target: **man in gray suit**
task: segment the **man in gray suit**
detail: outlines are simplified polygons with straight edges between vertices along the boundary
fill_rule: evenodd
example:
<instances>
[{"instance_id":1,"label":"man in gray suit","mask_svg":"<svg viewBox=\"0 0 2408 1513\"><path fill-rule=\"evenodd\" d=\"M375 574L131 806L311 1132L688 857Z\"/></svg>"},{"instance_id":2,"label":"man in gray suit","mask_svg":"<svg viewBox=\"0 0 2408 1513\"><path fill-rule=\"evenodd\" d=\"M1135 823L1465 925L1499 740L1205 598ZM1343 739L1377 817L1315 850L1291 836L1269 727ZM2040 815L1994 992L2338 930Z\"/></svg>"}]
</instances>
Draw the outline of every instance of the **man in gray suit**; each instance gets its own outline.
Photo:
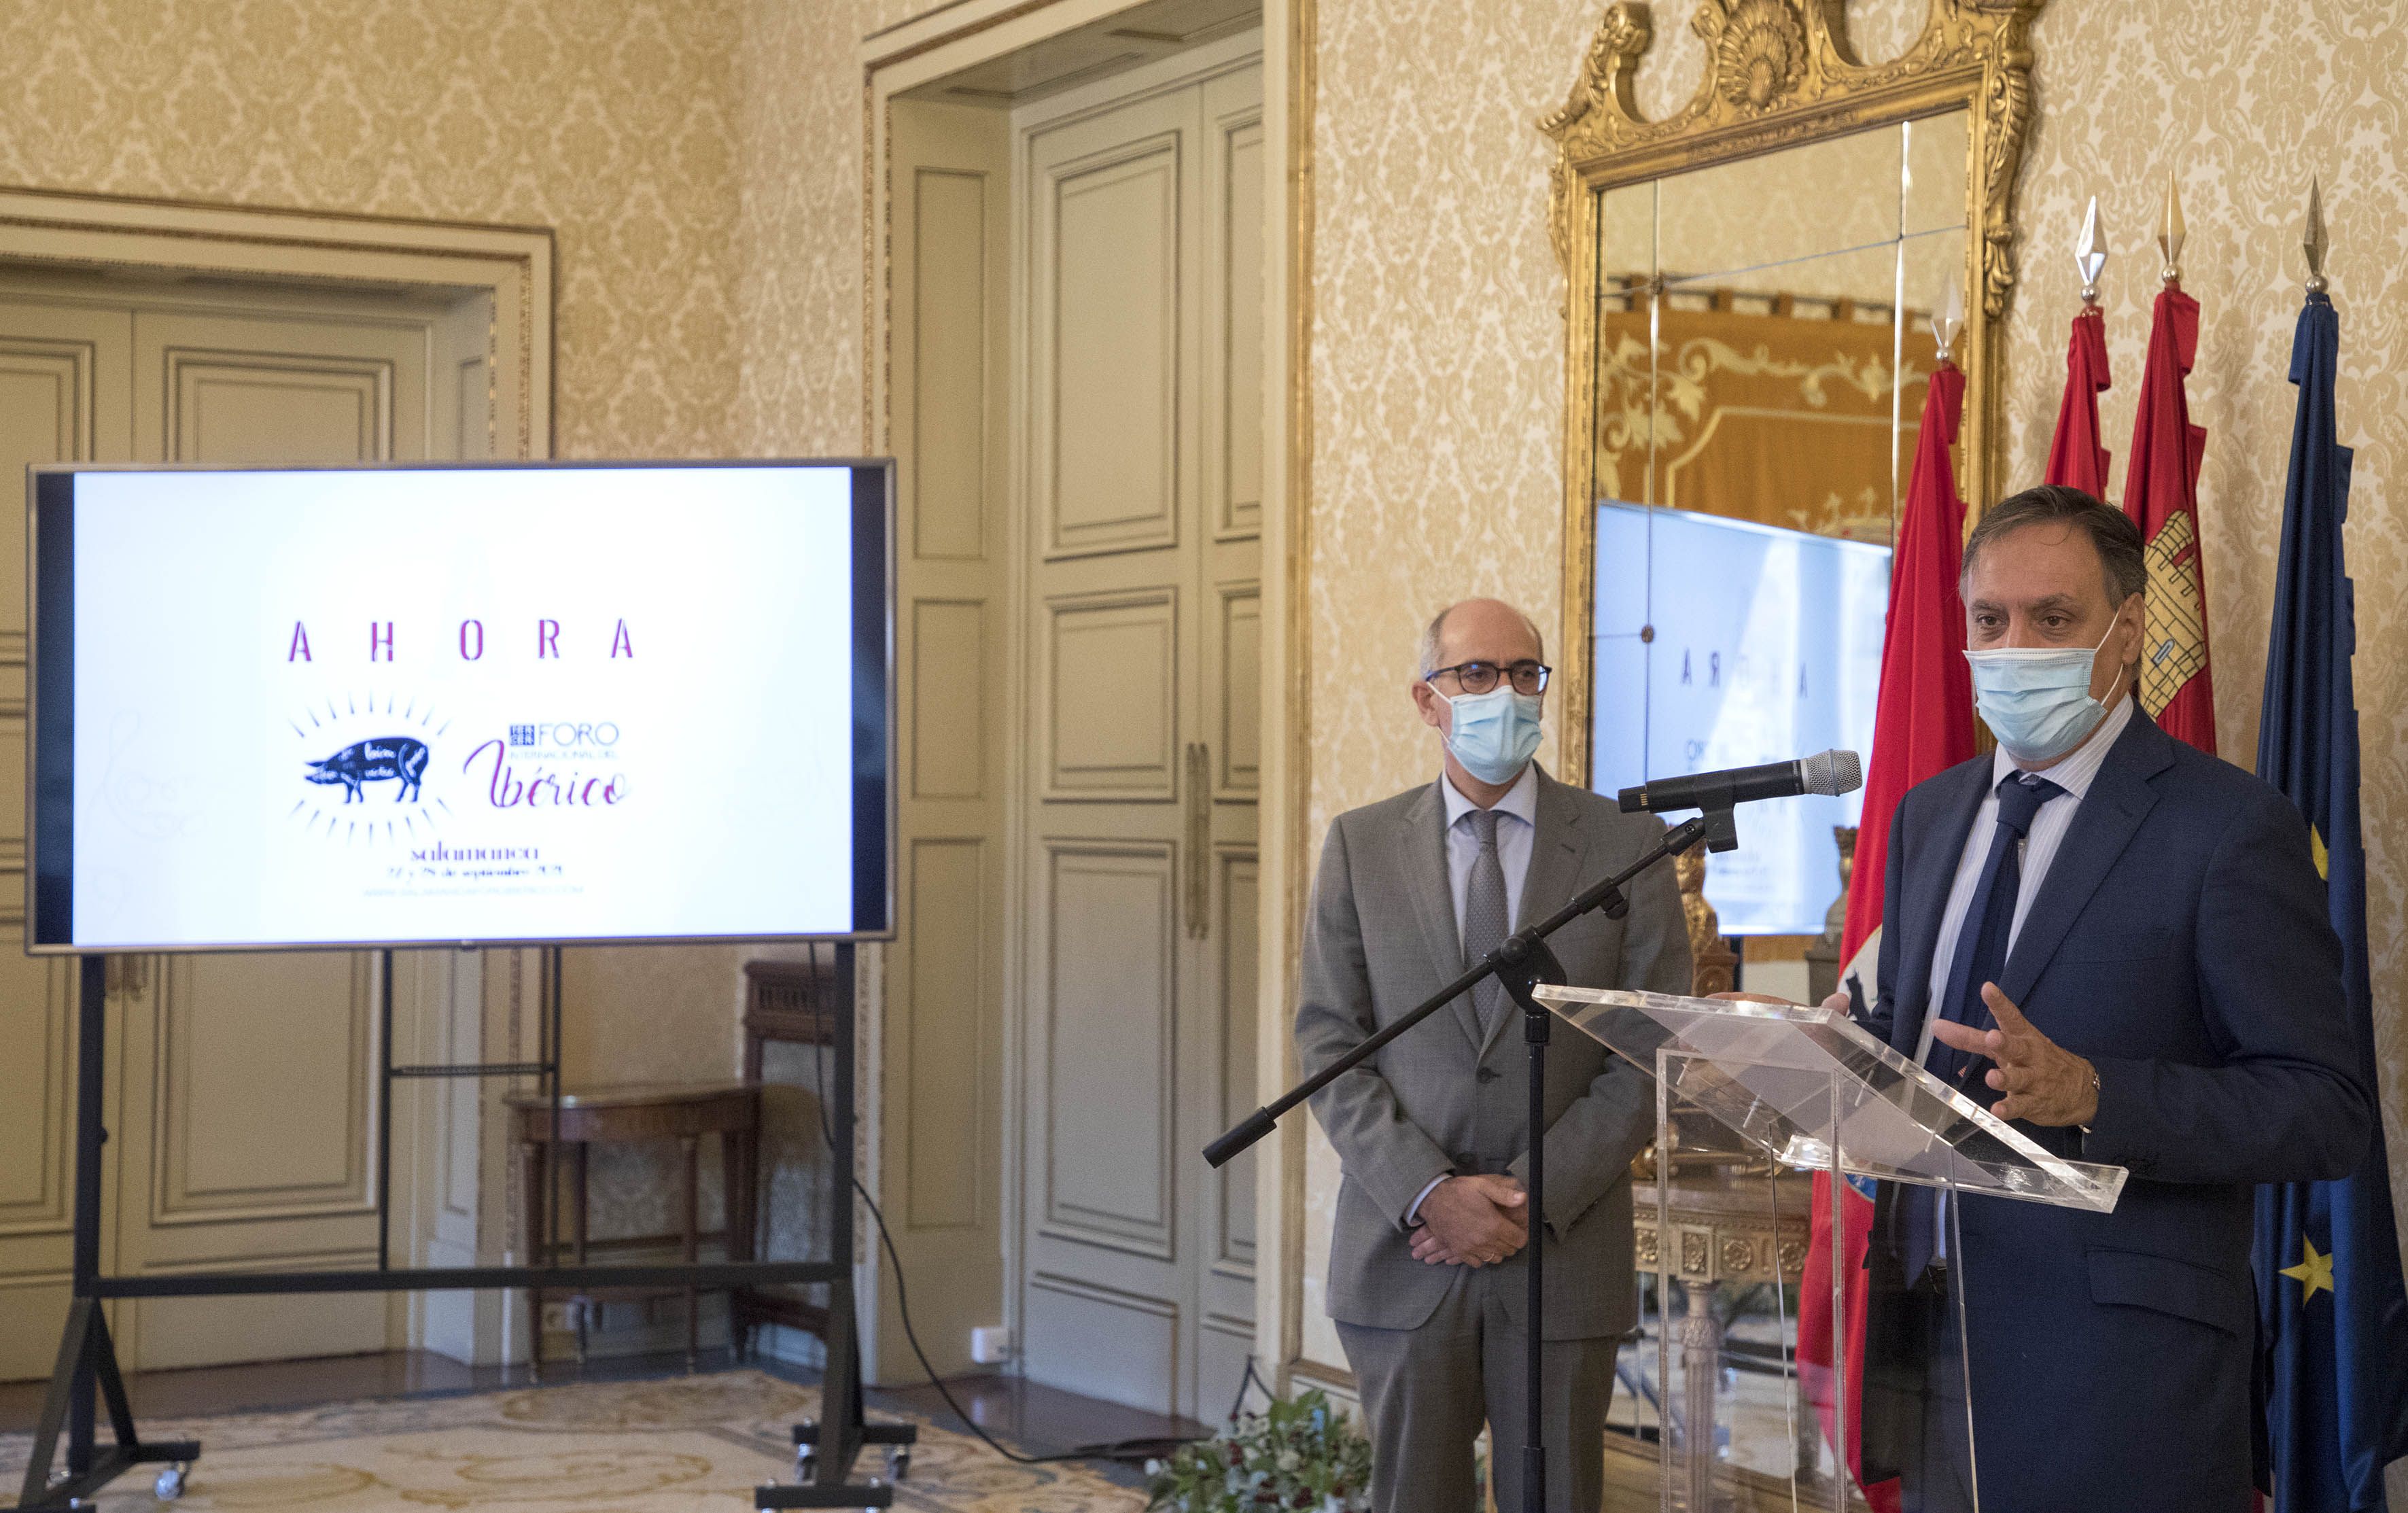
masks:
<instances>
[{"instance_id":1,"label":"man in gray suit","mask_svg":"<svg viewBox=\"0 0 2408 1513\"><path fill-rule=\"evenodd\" d=\"M1462 1513L1477 1505L1472 1447L1484 1420L1492 1427L1492 1488L1502 1513L1520 1513L1525 1404L1526 1087L1518 1008L1490 981L1322 1090L1312 1104L1344 1169L1330 1258L1327 1305L1357 1379L1374 1443L1373 1506L1383 1513ZM1553 912L1584 886L1630 864L1663 833L1661 822L1555 781L1534 765L1548 672L1537 627L1512 606L1478 598L1444 610L1426 630L1411 694L1423 720L1444 739L1440 779L1338 817L1325 843L1302 960L1297 1039L1303 1069L1317 1071L1412 1008L1523 923ZM1653 1135L1653 1084L1583 1034L1555 1034L1547 1061L1543 1410L1550 1513L1594 1513L1602 1500L1602 1432L1617 1338L1635 1324L1630 1162ZM1589 914L1550 941L1573 984L1687 993L1692 967L1674 873L1669 862L1634 882L1625 920Z\"/></svg>"}]
</instances>

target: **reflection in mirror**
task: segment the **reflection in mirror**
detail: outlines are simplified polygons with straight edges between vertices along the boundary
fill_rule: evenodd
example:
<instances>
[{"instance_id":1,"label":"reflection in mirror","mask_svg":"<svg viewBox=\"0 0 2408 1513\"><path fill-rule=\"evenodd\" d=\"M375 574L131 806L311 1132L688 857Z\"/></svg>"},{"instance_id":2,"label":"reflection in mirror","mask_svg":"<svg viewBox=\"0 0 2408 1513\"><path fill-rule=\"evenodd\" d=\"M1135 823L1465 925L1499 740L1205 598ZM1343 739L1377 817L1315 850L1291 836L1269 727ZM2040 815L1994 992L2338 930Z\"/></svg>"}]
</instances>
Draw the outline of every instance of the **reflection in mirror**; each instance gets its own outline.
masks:
<instances>
[{"instance_id":1,"label":"reflection in mirror","mask_svg":"<svg viewBox=\"0 0 2408 1513\"><path fill-rule=\"evenodd\" d=\"M1651 274L1656 265L1656 212L1659 186L1652 181L1601 192L1598 228L1601 268Z\"/></svg>"},{"instance_id":2,"label":"reflection in mirror","mask_svg":"<svg viewBox=\"0 0 2408 1513\"><path fill-rule=\"evenodd\" d=\"M1968 117L1964 111L1903 123L1905 159L1902 229L1908 238L1941 230L1961 231L1967 219Z\"/></svg>"},{"instance_id":3,"label":"reflection in mirror","mask_svg":"<svg viewBox=\"0 0 2408 1513\"><path fill-rule=\"evenodd\" d=\"M1901 129L1894 125L1670 176L1661 180L1663 267L1677 276L1716 280L1731 272L1772 267L1798 259L1895 241L1900 224Z\"/></svg>"},{"instance_id":4,"label":"reflection in mirror","mask_svg":"<svg viewBox=\"0 0 2408 1513\"><path fill-rule=\"evenodd\" d=\"M1931 362L1927 315L1965 259L1967 120L1960 110L1600 194L1594 474L1599 498L1687 509L1850 539L1888 541Z\"/></svg>"},{"instance_id":5,"label":"reflection in mirror","mask_svg":"<svg viewBox=\"0 0 2408 1513\"><path fill-rule=\"evenodd\" d=\"M1894 243L1717 277L1669 279L1599 312L1600 349L1610 362L1599 382L1598 492L1606 497L1759 521L1794 529L1886 542L1893 494L1891 448L1901 398L1918 407L1928 366L1917 362L1909 373L1910 393L1899 393L1894 305L1898 253Z\"/></svg>"},{"instance_id":6,"label":"reflection in mirror","mask_svg":"<svg viewBox=\"0 0 2408 1513\"><path fill-rule=\"evenodd\" d=\"M1750 765L1870 743L1895 521L1935 359L1928 316L1967 266L1968 117L1962 109L1598 192L1593 425L1591 785L1604 792L1670 773ZM1727 935L1791 937L1774 949L1794 959L1824 928L1842 878L1835 828L1854 825L1859 800L1800 798L1750 807L1742 849L1713 859L1705 888Z\"/></svg>"},{"instance_id":7,"label":"reflection in mirror","mask_svg":"<svg viewBox=\"0 0 2408 1513\"><path fill-rule=\"evenodd\" d=\"M1609 4L1572 92L1541 124L1560 149L1550 223L1570 278L1568 370L1563 765L1600 793L1655 778L1869 746L1886 611L1889 549L1936 364L1928 314L1961 284L1968 315L1955 355L1969 376L1956 475L1974 497L1995 490L2000 473L1999 326L2014 280L2014 187L2029 115L2028 6L1961 0L1923 5L1920 38L1867 67L1848 42L1848 0L1697 7L1710 51L1694 97L1666 113L1641 110L1635 80L1655 39L1647 6ZM1662 1506L1754 1508L1859 1506L1817 1420L1790 1246L1803 1253L1799 1196L1676 1138L1663 1163L1684 1222L1640 1231L1645 1334L1619 1355L1609 1448L1656 1467ZM1740 987L1805 1000L1815 963L1837 965L1845 876L1834 829L1856 822L1853 800L1803 797L1747 805L1737 817L1740 848L1708 857L1684 896L1692 939L1741 938ZM1771 12L1801 22L1794 49L1759 23Z\"/></svg>"}]
</instances>

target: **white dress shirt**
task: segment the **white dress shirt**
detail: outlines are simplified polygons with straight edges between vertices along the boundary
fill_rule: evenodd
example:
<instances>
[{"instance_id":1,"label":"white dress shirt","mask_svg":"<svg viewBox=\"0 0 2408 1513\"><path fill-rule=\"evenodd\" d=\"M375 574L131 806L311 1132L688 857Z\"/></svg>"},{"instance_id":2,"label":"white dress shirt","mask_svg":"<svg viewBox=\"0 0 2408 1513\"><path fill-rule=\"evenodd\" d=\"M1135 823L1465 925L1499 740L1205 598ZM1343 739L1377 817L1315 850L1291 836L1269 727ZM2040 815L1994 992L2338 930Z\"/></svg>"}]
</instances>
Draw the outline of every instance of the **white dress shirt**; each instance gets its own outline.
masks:
<instances>
[{"instance_id":1,"label":"white dress shirt","mask_svg":"<svg viewBox=\"0 0 2408 1513\"><path fill-rule=\"evenodd\" d=\"M2066 790L2046 800L2038 809L2019 852L2019 887L2008 940L2009 955L2056 853L2105 758L2132 718L2133 702L2128 691L2108 713L2094 735L2059 762L2032 773ZM1928 998L1915 1059L1926 1065L1935 1039L1933 1025L1942 1015L1954 958L1998 825L1997 785L2018 767L2003 747L1995 750L1991 781L1968 834L1940 926L1929 979ZM1933 1255L1944 1258L1950 1255L1948 1193L1935 1192Z\"/></svg>"},{"instance_id":2,"label":"white dress shirt","mask_svg":"<svg viewBox=\"0 0 2408 1513\"><path fill-rule=\"evenodd\" d=\"M1532 762L1493 807L1500 818L1497 828L1497 844L1506 889L1509 920L1519 926L1524 887L1534 846L1537 773ZM1446 845L1451 895L1460 944L1471 872L1481 846L1469 817L1480 807L1461 793L1443 771L1440 780L1446 815Z\"/></svg>"},{"instance_id":3,"label":"white dress shirt","mask_svg":"<svg viewBox=\"0 0 2408 1513\"><path fill-rule=\"evenodd\" d=\"M1535 843L1536 765L1526 764L1520 776L1493 807L1498 814L1497 844L1506 890L1509 920L1519 924L1524 887ZM1461 793L1442 771L1440 781L1447 819L1445 837L1451 895L1460 944L1471 872L1479 854L1480 843L1468 817L1481 807ZM1407 1225L1417 1224L1420 1205L1445 1175L1426 1186L1407 1213Z\"/></svg>"},{"instance_id":4,"label":"white dress shirt","mask_svg":"<svg viewBox=\"0 0 2408 1513\"><path fill-rule=\"evenodd\" d=\"M2133 703L2128 693L2108 713L2094 736L2056 764L2034 773L2066 790L2040 805L2023 843L2019 857L2019 888L2009 937L2010 953L2055 855L2106 756L2132 717ZM2017 769L2014 759L2001 748L1995 751L1991 782L1969 832L1942 919L1932 959L1928 1003L1916 1052L1917 1062L1927 1061L1933 1040L1932 1024L1942 1014L1954 957L1998 825L1997 784Z\"/></svg>"}]
</instances>

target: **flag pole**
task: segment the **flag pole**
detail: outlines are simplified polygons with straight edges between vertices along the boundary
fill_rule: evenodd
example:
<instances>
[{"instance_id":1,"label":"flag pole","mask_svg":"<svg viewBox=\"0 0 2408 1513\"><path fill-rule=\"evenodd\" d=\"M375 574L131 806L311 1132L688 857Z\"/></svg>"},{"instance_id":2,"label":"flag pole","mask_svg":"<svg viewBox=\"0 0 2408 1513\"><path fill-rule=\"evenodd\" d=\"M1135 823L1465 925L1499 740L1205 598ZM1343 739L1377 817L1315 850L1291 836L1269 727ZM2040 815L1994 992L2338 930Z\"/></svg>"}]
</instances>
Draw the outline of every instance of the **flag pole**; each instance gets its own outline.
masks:
<instances>
[{"instance_id":1,"label":"flag pole","mask_svg":"<svg viewBox=\"0 0 2408 1513\"><path fill-rule=\"evenodd\" d=\"M2100 292L2099 278L2111 254L2103 230L2098 196L2094 194L2089 200L2086 215L2074 246L2074 263L2082 281L2081 296L2086 313L2096 310Z\"/></svg>"},{"instance_id":2,"label":"flag pole","mask_svg":"<svg viewBox=\"0 0 2408 1513\"><path fill-rule=\"evenodd\" d=\"M1936 361L1941 364L1952 363L1954 343L1965 325L1965 302L1961 275L1952 271L1942 299L1930 316L1930 326L1936 344Z\"/></svg>"},{"instance_id":3,"label":"flag pole","mask_svg":"<svg viewBox=\"0 0 2408 1513\"><path fill-rule=\"evenodd\" d=\"M2325 271L2325 260L2329 243L2321 203L2319 180L2312 175L2311 189L2306 209L2302 245L2310 273L2303 286L2310 295L2326 294L2328 286Z\"/></svg>"},{"instance_id":4,"label":"flag pole","mask_svg":"<svg viewBox=\"0 0 2408 1513\"><path fill-rule=\"evenodd\" d=\"M1889 857L1885 850L1892 814L1914 785L1974 756L1974 721L1958 585L1964 511L1949 453L1959 434L1966 380L1951 355L1964 330L1967 298L1962 278L1953 278L1934 304L1930 328L1939 360L1926 391L1914 457L1896 539L1864 804L1842 941L1844 985L1876 948ZM1870 1186L1852 1178L1835 1191L1830 1173L1816 1172L1808 1255L1801 1270L1797 1353L1800 1388L1845 1479L1856 1481L1873 1513L1898 1513L1898 1440L1890 1434L1874 1443L1865 1420L1894 1430L1894 1416L1869 1415L1864 1389L1865 1314L1869 1292L1865 1261L1875 1204Z\"/></svg>"},{"instance_id":5,"label":"flag pole","mask_svg":"<svg viewBox=\"0 0 2408 1513\"><path fill-rule=\"evenodd\" d=\"M2111 458L2100 434L2098 396L2111 385L2102 311L2099 305L2100 273L2111 257L2096 195L2090 200L2072 249L2075 269L2081 280L2082 306L2071 320L2069 337L2066 381L2043 472L2043 483L2076 487L2104 498Z\"/></svg>"},{"instance_id":6,"label":"flag pole","mask_svg":"<svg viewBox=\"0 0 2408 1513\"><path fill-rule=\"evenodd\" d=\"M2167 286L2178 288L2180 284L2180 254L2186 236L2174 169L2170 165L2166 178L2166 194L2157 242L2163 257L2161 282Z\"/></svg>"},{"instance_id":7,"label":"flag pole","mask_svg":"<svg viewBox=\"0 0 2408 1513\"><path fill-rule=\"evenodd\" d=\"M2340 1179L2258 1187L2253 1259L2264 1376L2260 1485L2272 1485L2275 1513L2382 1506L2386 1464L2408 1455L2408 1279L2402 1278L2384 1135L2380 1120L2355 1170ZM2298 389L2258 747L2258 772L2300 806L2312 858L2326 881L2328 917L2339 941L2344 992L2362 1064L2375 1061L2368 940L2366 859L2359 802L2362 765L2352 663L2357 633L2343 528L2347 512L2353 453L2339 442L2334 407L2340 331L2326 283L2327 238L2319 183L2312 181L2301 243L2308 267L2288 375Z\"/></svg>"},{"instance_id":8,"label":"flag pole","mask_svg":"<svg viewBox=\"0 0 2408 1513\"><path fill-rule=\"evenodd\" d=\"M2169 167L2157 244L2162 256L2161 287L2156 297L2124 482L2124 511L2144 536L2148 584L2139 695L2143 709L2165 731L2212 756L2217 750L2201 525L2197 487L2208 432L2191 420L2185 383L2198 354L2200 306L2181 286L2181 262L2186 228L2176 171Z\"/></svg>"}]
</instances>

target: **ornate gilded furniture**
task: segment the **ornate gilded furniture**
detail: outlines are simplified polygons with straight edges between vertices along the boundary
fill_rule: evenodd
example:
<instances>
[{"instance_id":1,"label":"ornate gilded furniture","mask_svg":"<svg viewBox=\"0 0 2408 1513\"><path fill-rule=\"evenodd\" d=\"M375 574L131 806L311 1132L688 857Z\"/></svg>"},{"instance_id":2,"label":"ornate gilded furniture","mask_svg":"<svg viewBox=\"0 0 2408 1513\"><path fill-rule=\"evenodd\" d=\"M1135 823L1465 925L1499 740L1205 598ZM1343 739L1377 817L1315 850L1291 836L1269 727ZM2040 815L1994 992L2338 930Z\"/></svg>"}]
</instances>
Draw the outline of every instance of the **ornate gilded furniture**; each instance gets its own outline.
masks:
<instances>
[{"instance_id":1,"label":"ornate gilded furniture","mask_svg":"<svg viewBox=\"0 0 2408 1513\"><path fill-rule=\"evenodd\" d=\"M1844 0L1701 0L1690 21L1706 46L1705 70L1686 105L1651 122L1638 106L1638 66L1656 36L1653 7L1628 0L1609 7L1566 102L1538 122L1556 147L1549 230L1567 279L1565 635L1557 656L1567 772L1587 777L1595 508L1603 497L1660 505L1725 438L1770 419L1763 394L1742 396L1718 421L1705 410L1719 383L1763 385L1768 366L1793 367L1787 416L1838 430L1889 411L1870 510L1860 497L1802 503L1808 528L1862 535L1895 506L1910 451L1915 376L1929 372L1930 344L1913 328L1954 280L1971 293L1955 356L1969 379L1957 476L1976 512L2003 484L2002 324L2015 281L2014 181L2031 116L2029 27L2042 0L1931 0L1922 36L1895 59L1865 63L1848 36ZM1831 324L1813 357L1786 353L1799 328L1737 324L1740 315L1795 324L1802 311ZM1759 500L1734 487L1681 505L1763 519ZM1805 432L1784 425L1776 465ZM1865 340L1867 326L1887 332L1887 353Z\"/></svg>"}]
</instances>

